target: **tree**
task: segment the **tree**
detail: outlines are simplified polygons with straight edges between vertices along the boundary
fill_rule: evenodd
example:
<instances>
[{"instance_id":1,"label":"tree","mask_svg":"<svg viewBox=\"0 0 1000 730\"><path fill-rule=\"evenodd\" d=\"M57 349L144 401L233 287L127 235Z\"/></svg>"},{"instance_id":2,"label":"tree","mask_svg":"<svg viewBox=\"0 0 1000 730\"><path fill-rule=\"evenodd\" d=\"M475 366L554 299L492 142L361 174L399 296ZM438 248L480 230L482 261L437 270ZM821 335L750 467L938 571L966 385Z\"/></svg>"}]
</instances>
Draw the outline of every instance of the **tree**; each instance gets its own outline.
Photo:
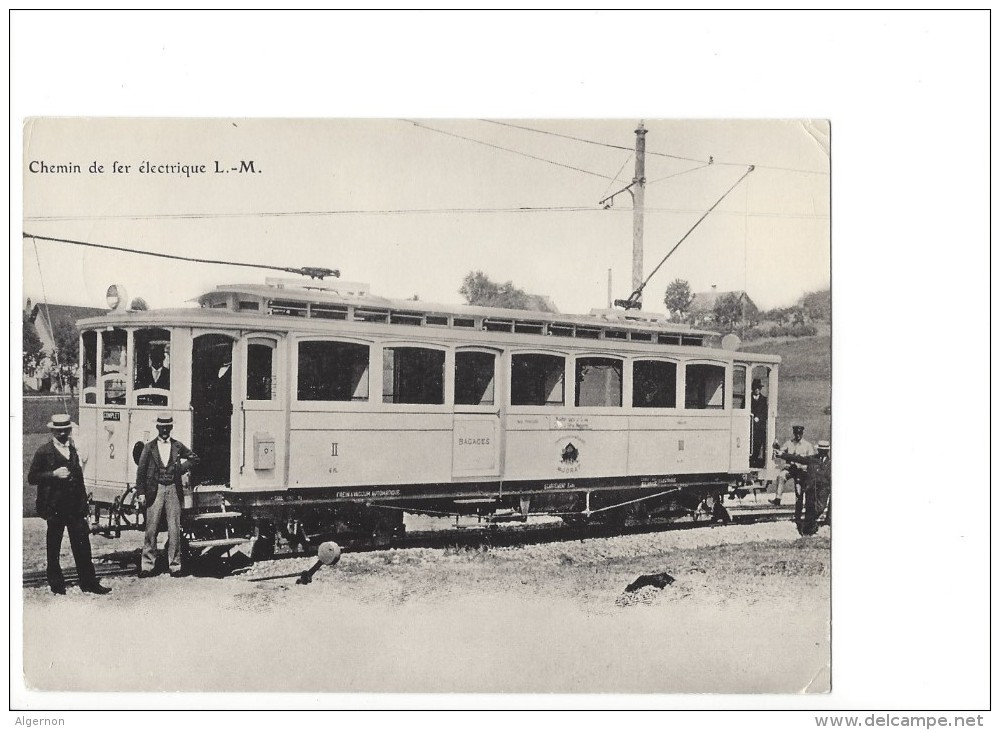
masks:
<instances>
[{"instance_id":1,"label":"tree","mask_svg":"<svg viewBox=\"0 0 1000 730\"><path fill-rule=\"evenodd\" d=\"M816 321L831 322L832 310L831 290L829 288L804 294L800 300L800 305L805 315L809 320Z\"/></svg>"},{"instance_id":2,"label":"tree","mask_svg":"<svg viewBox=\"0 0 1000 730\"><path fill-rule=\"evenodd\" d=\"M746 297L732 292L728 292L717 299L713 309L713 317L719 326L728 331L737 331L743 334L745 330L755 325L758 320L759 312L754 304Z\"/></svg>"},{"instance_id":3,"label":"tree","mask_svg":"<svg viewBox=\"0 0 1000 730\"><path fill-rule=\"evenodd\" d=\"M466 275L459 291L469 305L485 306L512 309L531 309L530 297L526 292L514 286L511 281L501 284L497 284L481 271L473 271Z\"/></svg>"},{"instance_id":4,"label":"tree","mask_svg":"<svg viewBox=\"0 0 1000 730\"><path fill-rule=\"evenodd\" d=\"M672 318L682 321L684 320L694 299L689 283L687 281L677 278L667 288L665 293L664 302Z\"/></svg>"},{"instance_id":5,"label":"tree","mask_svg":"<svg viewBox=\"0 0 1000 730\"><path fill-rule=\"evenodd\" d=\"M28 312L23 312L23 342L22 349L25 360L36 358L40 354L43 345L41 339L36 331L35 326Z\"/></svg>"},{"instance_id":6,"label":"tree","mask_svg":"<svg viewBox=\"0 0 1000 730\"><path fill-rule=\"evenodd\" d=\"M75 365L78 361L79 341L79 332L74 324L66 320L60 320L54 323L54 331L53 336L55 347L55 353L60 363Z\"/></svg>"}]
</instances>

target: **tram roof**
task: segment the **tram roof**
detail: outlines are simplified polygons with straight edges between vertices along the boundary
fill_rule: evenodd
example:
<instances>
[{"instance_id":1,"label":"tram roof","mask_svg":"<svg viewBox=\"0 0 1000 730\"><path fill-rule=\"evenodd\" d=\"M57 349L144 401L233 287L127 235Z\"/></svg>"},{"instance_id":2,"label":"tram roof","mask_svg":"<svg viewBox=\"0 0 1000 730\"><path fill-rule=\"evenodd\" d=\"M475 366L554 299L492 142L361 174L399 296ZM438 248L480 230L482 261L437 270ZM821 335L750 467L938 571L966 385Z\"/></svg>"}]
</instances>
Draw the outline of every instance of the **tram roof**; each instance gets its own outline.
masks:
<instances>
[{"instance_id":1,"label":"tram roof","mask_svg":"<svg viewBox=\"0 0 1000 730\"><path fill-rule=\"evenodd\" d=\"M367 311L380 310L388 313L433 315L482 318L488 320L509 320L539 323L580 325L704 337L718 337L719 332L695 329L688 325L671 322L659 314L613 310L597 310L589 314L572 314L458 304L443 304L412 300L391 299L366 292L359 294L346 294L327 288L308 288L300 285L296 288L282 287L271 285L222 285L196 299L203 306L211 306L227 300L232 295L243 295L266 301L294 302L302 304L338 305Z\"/></svg>"}]
</instances>

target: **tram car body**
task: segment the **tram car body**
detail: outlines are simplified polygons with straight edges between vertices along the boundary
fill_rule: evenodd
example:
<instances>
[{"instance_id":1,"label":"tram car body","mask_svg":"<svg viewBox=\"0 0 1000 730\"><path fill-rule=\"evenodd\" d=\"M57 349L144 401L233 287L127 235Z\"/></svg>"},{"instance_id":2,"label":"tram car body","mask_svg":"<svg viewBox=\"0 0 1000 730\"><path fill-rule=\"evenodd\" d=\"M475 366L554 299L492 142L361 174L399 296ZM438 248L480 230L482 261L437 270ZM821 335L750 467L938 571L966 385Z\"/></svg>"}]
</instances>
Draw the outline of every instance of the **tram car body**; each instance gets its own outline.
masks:
<instances>
[{"instance_id":1,"label":"tram car body","mask_svg":"<svg viewBox=\"0 0 1000 730\"><path fill-rule=\"evenodd\" d=\"M604 310L578 315L392 300L372 295L365 286L268 280L264 285L222 286L198 298L199 307L144 311L117 310L81 322L80 434L91 455L85 466L85 480L97 508L128 506L141 445L156 437L156 416L167 412L174 418L174 435L200 455L185 512L188 521L223 511L242 516L225 534L272 541L279 534L291 539L351 530L385 537L401 531L404 511L520 519L539 513L559 515L569 522L688 511L734 487L769 476L780 358L728 350L718 346L718 334L668 322L664 316ZM767 439L756 457L751 455L751 381L760 380L768 397Z\"/></svg>"}]
</instances>

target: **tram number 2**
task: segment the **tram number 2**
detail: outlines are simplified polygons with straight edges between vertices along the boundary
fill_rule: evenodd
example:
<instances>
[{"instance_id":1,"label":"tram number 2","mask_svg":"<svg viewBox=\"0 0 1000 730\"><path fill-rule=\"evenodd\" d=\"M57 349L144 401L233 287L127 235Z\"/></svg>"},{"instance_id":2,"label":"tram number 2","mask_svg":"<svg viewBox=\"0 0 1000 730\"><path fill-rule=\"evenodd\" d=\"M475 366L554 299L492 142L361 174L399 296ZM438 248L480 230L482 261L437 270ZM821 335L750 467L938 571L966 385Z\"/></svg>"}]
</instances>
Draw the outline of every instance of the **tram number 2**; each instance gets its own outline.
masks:
<instances>
[{"instance_id":1,"label":"tram number 2","mask_svg":"<svg viewBox=\"0 0 1000 730\"><path fill-rule=\"evenodd\" d=\"M115 447L114 443L109 443L109 459L114 459L115 457Z\"/></svg>"}]
</instances>

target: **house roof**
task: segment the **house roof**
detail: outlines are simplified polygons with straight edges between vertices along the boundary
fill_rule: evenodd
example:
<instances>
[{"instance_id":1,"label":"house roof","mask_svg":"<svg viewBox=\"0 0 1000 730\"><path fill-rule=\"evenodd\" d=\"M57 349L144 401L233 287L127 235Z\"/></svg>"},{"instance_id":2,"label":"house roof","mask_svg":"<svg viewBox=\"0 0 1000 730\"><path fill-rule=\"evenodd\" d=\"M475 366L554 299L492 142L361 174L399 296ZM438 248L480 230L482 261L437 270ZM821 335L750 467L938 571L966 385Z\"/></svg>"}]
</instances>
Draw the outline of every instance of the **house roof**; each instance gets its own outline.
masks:
<instances>
[{"instance_id":1,"label":"house roof","mask_svg":"<svg viewBox=\"0 0 1000 730\"><path fill-rule=\"evenodd\" d=\"M107 313L107 309L69 305L51 304L34 304L29 313L31 319L37 327L42 326L48 329L50 320L53 328L58 327L61 322L66 321L75 327L78 320L102 315Z\"/></svg>"},{"instance_id":2,"label":"house roof","mask_svg":"<svg viewBox=\"0 0 1000 730\"><path fill-rule=\"evenodd\" d=\"M746 292L742 290L728 291L721 291L713 290L708 292L699 292L694 294L691 304L689 308L689 312L712 312L719 299L727 295L734 295L741 300L745 299L752 302Z\"/></svg>"}]
</instances>

